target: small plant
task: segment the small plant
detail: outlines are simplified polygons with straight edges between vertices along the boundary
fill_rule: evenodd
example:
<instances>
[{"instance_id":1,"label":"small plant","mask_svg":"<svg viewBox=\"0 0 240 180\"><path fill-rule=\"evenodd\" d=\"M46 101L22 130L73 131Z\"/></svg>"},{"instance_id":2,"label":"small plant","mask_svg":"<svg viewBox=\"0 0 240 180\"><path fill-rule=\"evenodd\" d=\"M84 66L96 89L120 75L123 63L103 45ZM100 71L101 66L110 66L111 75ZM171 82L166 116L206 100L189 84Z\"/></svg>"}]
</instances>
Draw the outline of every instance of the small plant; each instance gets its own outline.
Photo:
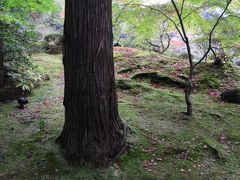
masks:
<instances>
[{"instance_id":1,"label":"small plant","mask_svg":"<svg viewBox=\"0 0 240 180\"><path fill-rule=\"evenodd\" d=\"M13 68L12 69L9 73L8 71L8 75L11 79L14 84L17 88L21 88L24 91L29 91L35 87L40 81L48 79L47 78L47 76L43 74L35 67L31 65L27 65L23 63L15 62L8 62L9 66Z\"/></svg>"},{"instance_id":2,"label":"small plant","mask_svg":"<svg viewBox=\"0 0 240 180\"><path fill-rule=\"evenodd\" d=\"M44 120L42 119L40 119L39 122L39 126L40 132L43 132L46 124Z\"/></svg>"}]
</instances>

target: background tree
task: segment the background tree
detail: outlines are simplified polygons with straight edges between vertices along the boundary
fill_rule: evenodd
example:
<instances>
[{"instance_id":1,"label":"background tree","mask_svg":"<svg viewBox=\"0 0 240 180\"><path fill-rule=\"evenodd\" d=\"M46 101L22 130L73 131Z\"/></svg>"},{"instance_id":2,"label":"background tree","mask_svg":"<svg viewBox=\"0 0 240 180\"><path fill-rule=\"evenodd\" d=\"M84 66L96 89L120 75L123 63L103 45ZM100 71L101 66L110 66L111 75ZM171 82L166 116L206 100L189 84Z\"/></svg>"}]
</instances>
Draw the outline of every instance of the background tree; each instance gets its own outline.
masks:
<instances>
[{"instance_id":1,"label":"background tree","mask_svg":"<svg viewBox=\"0 0 240 180\"><path fill-rule=\"evenodd\" d=\"M115 41L117 42L121 41L120 44L124 46L151 50L161 54L165 52L169 48L170 44L171 37L169 33L173 30L173 27L163 15L143 6L137 1L131 1L116 1L119 3L114 3L114 7L113 12L114 16L114 31ZM168 8L166 5L164 9L169 13L174 10ZM157 8L163 8L159 5L153 5Z\"/></svg>"},{"instance_id":2,"label":"background tree","mask_svg":"<svg viewBox=\"0 0 240 180\"><path fill-rule=\"evenodd\" d=\"M167 20L164 20L160 26L159 29L159 37L155 39L158 39L154 42L150 39L146 39L147 43L153 48L153 51L158 52L156 53L162 54L166 51L167 51L170 46L172 36L171 38L171 36L169 32L168 25L168 24Z\"/></svg>"},{"instance_id":3,"label":"background tree","mask_svg":"<svg viewBox=\"0 0 240 180\"><path fill-rule=\"evenodd\" d=\"M168 19L174 26L176 30L179 34L183 42L185 43L187 51L189 64L189 74L188 78L184 92L185 92L185 98L187 106L187 115L192 116L193 111L192 102L192 95L194 88L193 80L194 72L195 67L203 61L207 56L210 52L212 48L212 41L215 29L216 29L224 15L228 9L230 4L231 4L232 0L228 0L225 2L219 2L214 0L212 1L199 1L197 2L193 0L191 1L187 1L183 0L177 3L173 0L170 1L175 11L175 16L171 15L171 16L166 12L162 9L149 6L145 6L152 10L160 13ZM208 33L208 45L206 50L202 56L198 61L195 64L193 60L191 43L189 36L189 31L187 31L187 26L190 23L186 23L189 17L196 15L200 19L205 20L201 13L202 7L214 8L218 7L222 10L216 21L211 21L212 25ZM195 23L200 23L196 20L195 18ZM195 25L192 29L196 29ZM203 22L199 24L204 24Z\"/></svg>"},{"instance_id":4,"label":"background tree","mask_svg":"<svg viewBox=\"0 0 240 180\"><path fill-rule=\"evenodd\" d=\"M193 84L193 80L194 70L197 65L202 62L211 50L212 46L212 38L214 31L218 25L223 16L227 10L232 1L233 0L227 0L227 2L223 10L219 16L208 34L208 39L209 45L207 50L203 55L198 62L194 63L192 57L190 42L187 33L184 23L184 18L183 13L185 0L182 0L181 8L177 7L177 6L174 0L170 0L173 5L175 9L178 19L180 26L180 28L176 27L182 39L186 45L187 49L189 64L189 75L185 90L184 89L185 94L185 98L187 105L187 115L192 116L193 111L192 106L192 100L191 96L193 92L194 85Z\"/></svg>"},{"instance_id":5,"label":"background tree","mask_svg":"<svg viewBox=\"0 0 240 180\"><path fill-rule=\"evenodd\" d=\"M211 48L210 55L210 60L213 60L215 65L216 64L222 65L226 62L239 56L238 51L238 45L240 41L239 34L239 22L240 18L238 13L236 13L239 6L239 1L232 1L231 6L224 15L221 20L221 26L217 26L215 30L213 35ZM208 32L212 25L212 22L217 20L220 14L219 7L213 4L210 6L206 7L202 10L203 18L201 17L194 19L195 17L192 18L196 21L202 24L199 28L195 30L195 33L199 34L198 39L197 37L196 42L202 51L203 54L208 48ZM221 8L224 8L222 4L219 4Z\"/></svg>"},{"instance_id":6,"label":"background tree","mask_svg":"<svg viewBox=\"0 0 240 180\"><path fill-rule=\"evenodd\" d=\"M65 94L64 98L65 114L65 121L62 133L57 140L61 145L64 150L66 158L70 163L74 163L81 164L87 162L92 163L98 166L107 166L113 162L121 153L125 148L125 144L126 128L119 117L115 89L115 84L112 40L112 0L106 0L99 1L91 0L85 1L74 0L70 1L66 1L64 33L64 52L63 59L65 79Z\"/></svg>"}]
</instances>

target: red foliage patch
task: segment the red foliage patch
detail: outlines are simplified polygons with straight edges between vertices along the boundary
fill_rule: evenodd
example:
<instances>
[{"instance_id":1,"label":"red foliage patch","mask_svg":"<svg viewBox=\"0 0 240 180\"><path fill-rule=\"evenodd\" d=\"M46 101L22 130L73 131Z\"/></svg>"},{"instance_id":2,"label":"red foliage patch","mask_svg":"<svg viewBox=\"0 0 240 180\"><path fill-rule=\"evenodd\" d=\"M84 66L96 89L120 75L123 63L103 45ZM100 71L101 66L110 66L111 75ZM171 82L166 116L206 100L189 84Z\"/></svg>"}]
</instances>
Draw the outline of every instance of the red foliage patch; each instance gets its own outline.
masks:
<instances>
[{"instance_id":1,"label":"red foliage patch","mask_svg":"<svg viewBox=\"0 0 240 180\"><path fill-rule=\"evenodd\" d=\"M210 89L209 88L208 93L211 97L218 98L220 96L220 92L217 90Z\"/></svg>"},{"instance_id":2,"label":"red foliage patch","mask_svg":"<svg viewBox=\"0 0 240 180\"><path fill-rule=\"evenodd\" d=\"M185 45L186 44L182 41L176 40L171 40L171 44L175 47L184 47Z\"/></svg>"},{"instance_id":3,"label":"red foliage patch","mask_svg":"<svg viewBox=\"0 0 240 180\"><path fill-rule=\"evenodd\" d=\"M124 54L124 58L129 60L130 59L131 59L136 51L136 49L124 47L125 48L121 47L114 47L114 52L117 53L123 53Z\"/></svg>"}]
</instances>

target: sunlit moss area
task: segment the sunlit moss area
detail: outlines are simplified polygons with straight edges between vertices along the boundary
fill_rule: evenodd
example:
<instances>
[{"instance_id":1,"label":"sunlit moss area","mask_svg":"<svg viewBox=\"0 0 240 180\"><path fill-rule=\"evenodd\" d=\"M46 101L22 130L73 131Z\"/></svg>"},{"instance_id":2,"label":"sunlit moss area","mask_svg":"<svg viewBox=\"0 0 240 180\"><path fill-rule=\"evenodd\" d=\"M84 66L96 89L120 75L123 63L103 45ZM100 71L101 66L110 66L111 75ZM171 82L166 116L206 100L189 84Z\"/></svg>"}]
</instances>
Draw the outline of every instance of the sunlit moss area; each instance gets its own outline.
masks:
<instances>
[{"instance_id":1,"label":"sunlit moss area","mask_svg":"<svg viewBox=\"0 0 240 180\"><path fill-rule=\"evenodd\" d=\"M193 102L194 114L192 119L185 115L186 108L182 86L174 86L170 79L182 83L187 72L186 62L165 56L129 48L115 48L116 87L118 96L120 117L129 126L128 137L128 151L115 162L113 166L106 169L94 169L87 166L70 166L65 160L61 149L55 142L56 138L60 135L64 121L63 93L64 79L61 55L33 54L34 63L51 78L43 82L28 95L30 103L22 110L16 109L17 103L14 101L6 103L0 105L0 179L48 179L240 179L240 122L239 105L221 102L218 92L222 92L227 86L239 87L240 77L240 72L230 64L213 71L211 63L203 63L196 71L196 89L193 95Z\"/></svg>"}]
</instances>

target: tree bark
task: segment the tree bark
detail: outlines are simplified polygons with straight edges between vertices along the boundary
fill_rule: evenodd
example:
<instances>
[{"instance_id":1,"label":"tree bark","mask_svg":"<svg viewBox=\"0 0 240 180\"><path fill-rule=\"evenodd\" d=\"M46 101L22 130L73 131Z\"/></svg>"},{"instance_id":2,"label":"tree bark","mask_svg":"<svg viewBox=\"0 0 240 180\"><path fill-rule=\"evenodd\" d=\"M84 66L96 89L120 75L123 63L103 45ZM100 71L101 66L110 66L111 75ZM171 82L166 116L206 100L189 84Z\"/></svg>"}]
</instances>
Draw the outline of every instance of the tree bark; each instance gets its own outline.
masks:
<instances>
[{"instance_id":1,"label":"tree bark","mask_svg":"<svg viewBox=\"0 0 240 180\"><path fill-rule=\"evenodd\" d=\"M93 0L82 1L76 0L66 1L66 11L64 30L64 38L63 59L65 79L65 92L64 96L65 116L65 121L62 133L57 140L61 145L63 149L67 160L72 164L82 164L86 162L98 166L108 166L116 157L120 155L125 146L126 128L119 117L117 101L115 90L115 78L114 74L112 26L112 4L111 0L103 0L99 1Z\"/></svg>"},{"instance_id":2,"label":"tree bark","mask_svg":"<svg viewBox=\"0 0 240 180\"><path fill-rule=\"evenodd\" d=\"M187 83L186 81L186 86L184 91L185 93L185 99L187 106L187 114L188 116L192 116L193 115L192 100L193 86L192 79L188 79Z\"/></svg>"},{"instance_id":3,"label":"tree bark","mask_svg":"<svg viewBox=\"0 0 240 180\"><path fill-rule=\"evenodd\" d=\"M3 46L3 41L1 37L0 38L0 88L1 88L4 86L5 82L5 76L4 65L4 61Z\"/></svg>"}]
</instances>

